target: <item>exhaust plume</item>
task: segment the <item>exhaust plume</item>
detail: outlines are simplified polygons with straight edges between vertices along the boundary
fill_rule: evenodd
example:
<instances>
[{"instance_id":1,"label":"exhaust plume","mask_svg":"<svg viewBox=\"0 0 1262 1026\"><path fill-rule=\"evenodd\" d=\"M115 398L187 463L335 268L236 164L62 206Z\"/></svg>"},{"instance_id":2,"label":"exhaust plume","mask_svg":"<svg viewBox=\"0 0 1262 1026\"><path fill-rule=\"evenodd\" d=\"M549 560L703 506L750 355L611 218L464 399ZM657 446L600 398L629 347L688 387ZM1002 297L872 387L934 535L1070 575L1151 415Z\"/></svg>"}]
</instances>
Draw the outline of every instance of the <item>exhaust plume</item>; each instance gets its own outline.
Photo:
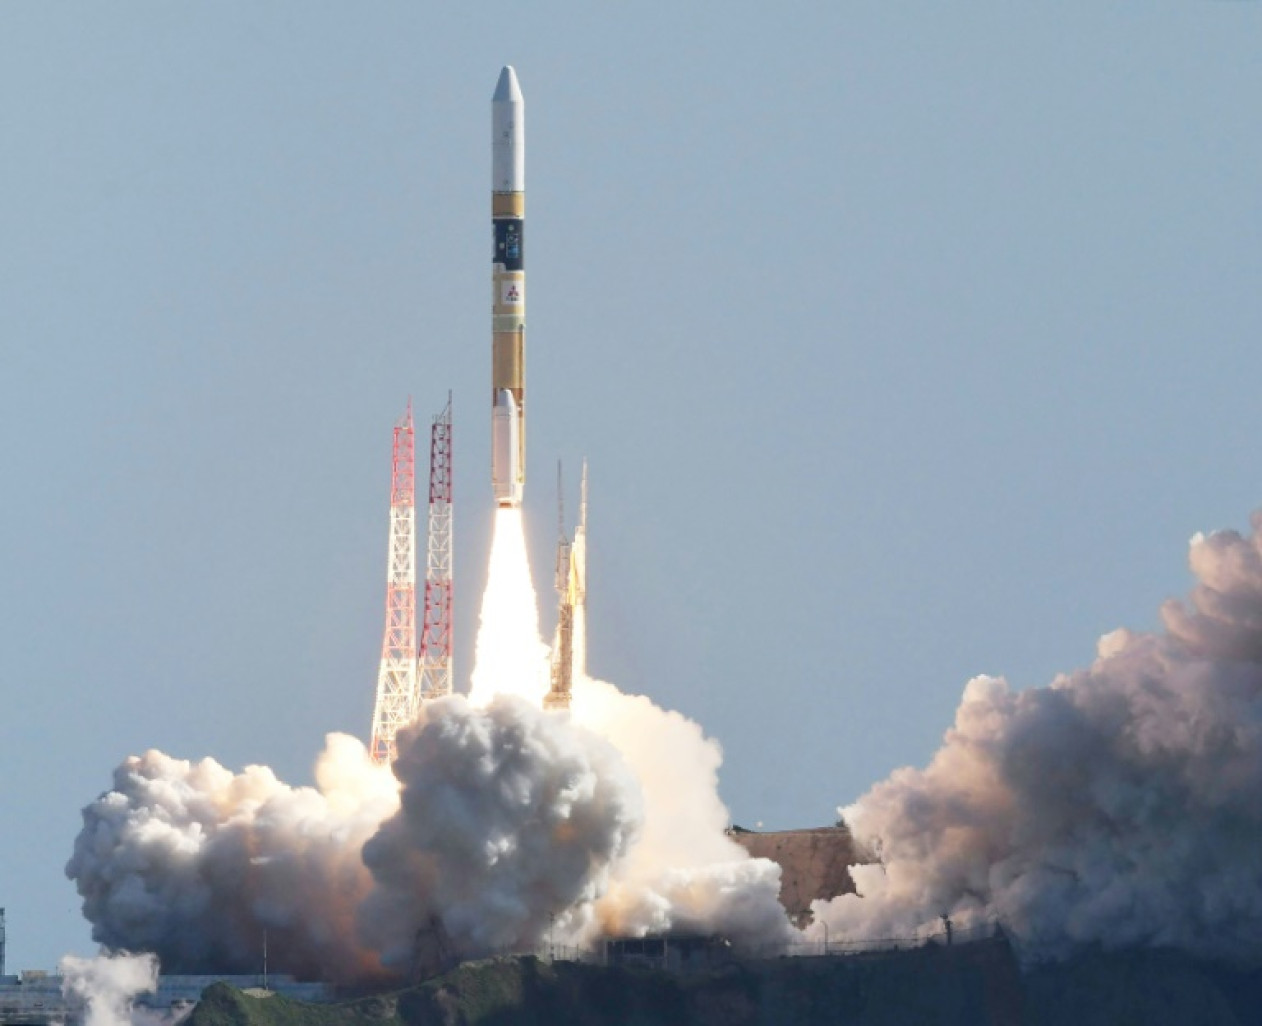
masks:
<instances>
[{"instance_id":1,"label":"exhaust plume","mask_svg":"<svg viewBox=\"0 0 1262 1026\"><path fill-rule=\"evenodd\" d=\"M677 712L664 710L644 696L624 694L611 684L582 674L575 680L572 710L574 720L609 740L623 755L643 788L645 813L640 835L624 859L615 866L609 890L595 905L604 936L639 936L649 933L718 934L744 949L773 949L790 941L794 933L779 900L781 867L770 860L750 857L745 849L725 836L730 816L718 793L718 772L723 757L718 743L705 736L700 726ZM582 617L575 617L575 649L585 648Z\"/></svg>"},{"instance_id":2,"label":"exhaust plume","mask_svg":"<svg viewBox=\"0 0 1262 1026\"><path fill-rule=\"evenodd\" d=\"M791 933L778 899L779 866L749 855L723 835L729 818L716 790L721 753L695 722L579 673L572 716L539 708L547 683L547 649L540 637L519 509L498 510L471 693L431 702L398 738L398 757L390 769L373 764L361 742L331 734L316 767L316 787L290 787L261 765L234 774L209 758L193 764L153 751L129 758L115 771L113 789L88 806L66 872L76 883L96 941L111 947L154 952L172 972L252 972L261 965L264 932L276 970L340 982L395 977L454 958L536 949L547 937L564 944L588 944L602 936L670 932L720 934L748 947L782 943ZM581 616L575 648L585 651Z\"/></svg>"},{"instance_id":3,"label":"exhaust plume","mask_svg":"<svg viewBox=\"0 0 1262 1026\"><path fill-rule=\"evenodd\" d=\"M529 568L521 508L501 508L496 510L487 584L483 595L469 698L477 705L486 705L496 694L514 694L539 705L549 687L548 650L540 635L536 596Z\"/></svg>"},{"instance_id":4,"label":"exhaust plume","mask_svg":"<svg viewBox=\"0 0 1262 1026\"><path fill-rule=\"evenodd\" d=\"M401 807L364 846L363 859L378 885L361 910L363 932L388 965L404 971L410 965L418 932L438 921L454 950L467 956L531 949L541 941L559 916L564 934L575 932L584 906L604 890L611 862L623 854L641 823L640 789L615 748L587 730L574 727L512 695L500 695L481 711L457 695L426 705L418 722L401 734L394 771L401 784Z\"/></svg>"},{"instance_id":5,"label":"exhaust plume","mask_svg":"<svg viewBox=\"0 0 1262 1026\"><path fill-rule=\"evenodd\" d=\"M1170 601L1162 607L1163 632L1148 634L1119 630L1103 637L1091 667L1058 677L1047 687L1015 692L1001 679L980 676L968 683L953 725L926 769L901 768L841 813L858 839L880 863L850 868L859 892L814 905L817 933L826 922L834 937L894 936L934 930L944 912L960 925L994 918L1010 931L1028 957L1061 957L1081 945L1177 947L1199 956L1255 961L1262 927L1262 874L1257 855L1262 829L1262 543L1262 515L1255 515L1249 537L1230 531L1192 538L1189 564L1198 581L1186 605Z\"/></svg>"},{"instance_id":6,"label":"exhaust plume","mask_svg":"<svg viewBox=\"0 0 1262 1026\"><path fill-rule=\"evenodd\" d=\"M565 943L587 944L602 936L641 936L648 933L720 934L744 946L774 947L788 941L792 930L778 900L780 868L769 860L751 859L745 849L724 836L730 817L717 792L721 750L696 724L679 714L663 710L644 696L624 694L611 684L591 678L586 671L586 619L582 606L575 610L573 639L574 675L571 713L546 714L559 730L588 731L611 744L638 783L643 807L642 821L607 873L607 885L554 926ZM536 708L548 688L548 649L540 637L535 593L528 566L520 509L497 509L494 540L478 638L472 702L497 692L526 696Z\"/></svg>"}]
</instances>

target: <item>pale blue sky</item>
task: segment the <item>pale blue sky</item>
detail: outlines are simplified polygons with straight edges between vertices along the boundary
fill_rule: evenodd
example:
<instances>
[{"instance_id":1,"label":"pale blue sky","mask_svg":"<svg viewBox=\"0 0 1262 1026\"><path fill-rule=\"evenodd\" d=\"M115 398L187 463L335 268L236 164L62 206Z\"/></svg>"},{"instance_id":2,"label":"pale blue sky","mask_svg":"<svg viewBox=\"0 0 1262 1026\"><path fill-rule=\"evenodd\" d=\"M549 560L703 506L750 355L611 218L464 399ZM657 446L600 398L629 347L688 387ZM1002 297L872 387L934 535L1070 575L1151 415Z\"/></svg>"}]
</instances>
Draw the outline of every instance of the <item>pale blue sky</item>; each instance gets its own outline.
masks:
<instances>
[{"instance_id":1,"label":"pale blue sky","mask_svg":"<svg viewBox=\"0 0 1262 1026\"><path fill-rule=\"evenodd\" d=\"M0 470L1 687L0 902L9 908L9 969L51 965L64 950L90 948L64 864L84 806L124 755L153 745L178 756L265 763L301 783L326 730L366 731L380 646L391 426L410 392L424 418L456 392L458 675L467 675L489 531L489 100L501 63L516 65L528 105L529 276L527 517L548 629L556 459L591 459L591 659L595 672L700 720L727 750L721 788L737 823L815 826L897 766L929 758L969 675L991 671L1030 687L1089 660L1104 630L1155 625L1158 602L1186 589L1185 543L1194 530L1245 525L1260 496L1256 442L1262 333L1262 3L868 3L663 5L303 3L5 3L0 10Z\"/></svg>"}]
</instances>

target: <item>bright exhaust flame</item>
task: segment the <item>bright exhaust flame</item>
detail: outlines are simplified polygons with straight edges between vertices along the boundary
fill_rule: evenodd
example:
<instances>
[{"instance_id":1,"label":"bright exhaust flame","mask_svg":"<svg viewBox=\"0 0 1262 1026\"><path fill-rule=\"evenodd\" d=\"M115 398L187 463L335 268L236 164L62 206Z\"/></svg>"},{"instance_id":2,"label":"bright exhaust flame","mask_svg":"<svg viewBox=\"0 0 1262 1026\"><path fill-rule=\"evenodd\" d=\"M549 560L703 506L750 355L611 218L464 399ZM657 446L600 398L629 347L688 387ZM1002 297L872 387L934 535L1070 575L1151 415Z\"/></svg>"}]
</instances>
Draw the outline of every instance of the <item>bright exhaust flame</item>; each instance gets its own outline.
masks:
<instances>
[{"instance_id":1,"label":"bright exhaust flame","mask_svg":"<svg viewBox=\"0 0 1262 1026\"><path fill-rule=\"evenodd\" d=\"M548 650L540 635L536 597L529 569L521 509L496 509L493 540L476 644L475 666L471 676L470 701L477 706L486 706L496 694L512 694L536 704L541 703L549 687Z\"/></svg>"}]
</instances>

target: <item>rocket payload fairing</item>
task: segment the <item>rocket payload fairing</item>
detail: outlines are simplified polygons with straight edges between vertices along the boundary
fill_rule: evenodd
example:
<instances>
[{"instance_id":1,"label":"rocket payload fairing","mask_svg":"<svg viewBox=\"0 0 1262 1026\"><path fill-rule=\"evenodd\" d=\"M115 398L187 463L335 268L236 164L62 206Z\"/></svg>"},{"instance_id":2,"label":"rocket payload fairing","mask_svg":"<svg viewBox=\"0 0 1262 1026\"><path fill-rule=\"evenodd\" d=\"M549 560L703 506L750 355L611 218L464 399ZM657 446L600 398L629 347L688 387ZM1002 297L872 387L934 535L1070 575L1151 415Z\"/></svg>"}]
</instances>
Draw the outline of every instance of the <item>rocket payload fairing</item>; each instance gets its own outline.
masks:
<instances>
[{"instance_id":1,"label":"rocket payload fairing","mask_svg":"<svg viewBox=\"0 0 1262 1026\"><path fill-rule=\"evenodd\" d=\"M492 275L492 485L498 508L520 508L525 476L524 343L525 319L524 228L524 102L513 67L503 67L492 99L492 213L494 240Z\"/></svg>"}]
</instances>

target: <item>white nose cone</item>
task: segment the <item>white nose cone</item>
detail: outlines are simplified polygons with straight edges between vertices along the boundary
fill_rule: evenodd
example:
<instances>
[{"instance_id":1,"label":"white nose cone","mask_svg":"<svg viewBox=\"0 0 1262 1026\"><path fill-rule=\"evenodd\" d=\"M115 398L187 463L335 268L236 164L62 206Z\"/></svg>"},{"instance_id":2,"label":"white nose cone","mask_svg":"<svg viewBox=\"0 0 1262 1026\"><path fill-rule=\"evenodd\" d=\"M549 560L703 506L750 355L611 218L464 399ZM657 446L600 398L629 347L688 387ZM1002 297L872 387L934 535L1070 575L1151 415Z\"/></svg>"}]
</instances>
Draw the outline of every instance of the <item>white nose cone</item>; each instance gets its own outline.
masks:
<instances>
[{"instance_id":1,"label":"white nose cone","mask_svg":"<svg viewBox=\"0 0 1262 1026\"><path fill-rule=\"evenodd\" d=\"M501 71L493 98L493 102L500 103L505 102L520 103L524 101L513 66L504 66Z\"/></svg>"},{"instance_id":2,"label":"white nose cone","mask_svg":"<svg viewBox=\"0 0 1262 1026\"><path fill-rule=\"evenodd\" d=\"M502 68L492 101L492 136L493 174L492 191L497 192L524 192L524 101L514 69L510 65Z\"/></svg>"}]
</instances>

